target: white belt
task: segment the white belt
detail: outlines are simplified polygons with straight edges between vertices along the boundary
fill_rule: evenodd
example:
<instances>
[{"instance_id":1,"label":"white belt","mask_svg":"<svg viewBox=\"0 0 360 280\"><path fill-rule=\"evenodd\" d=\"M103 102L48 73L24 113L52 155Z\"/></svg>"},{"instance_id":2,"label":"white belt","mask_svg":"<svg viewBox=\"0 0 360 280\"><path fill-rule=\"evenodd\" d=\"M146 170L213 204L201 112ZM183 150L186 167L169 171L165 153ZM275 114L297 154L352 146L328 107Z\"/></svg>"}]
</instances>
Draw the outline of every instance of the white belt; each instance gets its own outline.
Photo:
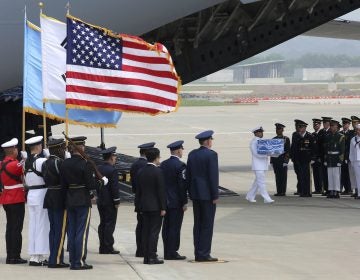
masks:
<instances>
[{"instance_id":1,"label":"white belt","mask_svg":"<svg viewBox=\"0 0 360 280\"><path fill-rule=\"evenodd\" d=\"M23 188L24 187L23 184L19 184L15 185L9 186L4 186L5 191L6 190L10 190L19 188Z\"/></svg>"}]
</instances>

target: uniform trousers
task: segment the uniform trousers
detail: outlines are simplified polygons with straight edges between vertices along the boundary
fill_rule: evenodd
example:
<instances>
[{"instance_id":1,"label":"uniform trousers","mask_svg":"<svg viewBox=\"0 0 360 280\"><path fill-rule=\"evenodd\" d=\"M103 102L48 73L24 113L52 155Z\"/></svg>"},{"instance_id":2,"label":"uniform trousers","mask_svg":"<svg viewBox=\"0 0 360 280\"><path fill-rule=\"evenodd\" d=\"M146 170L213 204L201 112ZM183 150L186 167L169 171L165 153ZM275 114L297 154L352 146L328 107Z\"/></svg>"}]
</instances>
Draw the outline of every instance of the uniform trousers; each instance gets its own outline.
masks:
<instances>
[{"instance_id":1,"label":"uniform trousers","mask_svg":"<svg viewBox=\"0 0 360 280\"><path fill-rule=\"evenodd\" d=\"M298 165L298 169L297 178L299 186L300 195L306 196L310 196L311 195L310 180L310 163L308 162L299 162Z\"/></svg>"},{"instance_id":2,"label":"uniform trousers","mask_svg":"<svg viewBox=\"0 0 360 280\"><path fill-rule=\"evenodd\" d=\"M314 187L316 192L322 192L322 182L323 184L322 175L322 163L317 161L312 164L313 175Z\"/></svg>"},{"instance_id":3,"label":"uniform trousers","mask_svg":"<svg viewBox=\"0 0 360 280\"><path fill-rule=\"evenodd\" d=\"M146 261L157 258L157 249L159 234L161 229L162 221L162 216L160 216L160 211L153 211L149 212L142 212L142 246L144 254L144 260Z\"/></svg>"},{"instance_id":4,"label":"uniform trousers","mask_svg":"<svg viewBox=\"0 0 360 280\"><path fill-rule=\"evenodd\" d=\"M166 210L166 216L165 214L162 230L162 236L164 247L164 257L170 257L175 256L180 246L180 236L181 228L183 220L184 213L183 208L170 208Z\"/></svg>"},{"instance_id":5,"label":"uniform trousers","mask_svg":"<svg viewBox=\"0 0 360 280\"><path fill-rule=\"evenodd\" d=\"M355 180L356 184L355 185L355 189L357 189L359 195L360 193L360 161L355 161L357 162L353 162L352 165L353 171L355 176Z\"/></svg>"},{"instance_id":6,"label":"uniform trousers","mask_svg":"<svg viewBox=\"0 0 360 280\"><path fill-rule=\"evenodd\" d=\"M216 211L216 205L210 200L193 200L194 227L193 228L194 249L195 259L200 258L205 258L210 256L211 252L212 237L213 235L214 220Z\"/></svg>"},{"instance_id":7,"label":"uniform trousers","mask_svg":"<svg viewBox=\"0 0 360 280\"><path fill-rule=\"evenodd\" d=\"M254 171L255 175L255 179L250 190L249 191L246 196L246 199L250 201L250 200L254 200L257 193L258 191L260 194L263 198L265 202L271 201L272 200L268 193L266 189L265 176L265 171Z\"/></svg>"},{"instance_id":8,"label":"uniform trousers","mask_svg":"<svg viewBox=\"0 0 360 280\"><path fill-rule=\"evenodd\" d=\"M357 185L357 183L355 175L354 166L353 168L354 164L351 162L348 163L349 170L349 174L351 186L351 188L354 192L355 189L357 191L358 190Z\"/></svg>"},{"instance_id":9,"label":"uniform trousers","mask_svg":"<svg viewBox=\"0 0 360 280\"><path fill-rule=\"evenodd\" d=\"M48 262L52 265L64 263L64 249L63 249L66 232L67 224L67 211L63 209L48 209L48 214L50 225L49 239L50 253Z\"/></svg>"},{"instance_id":10,"label":"uniform trousers","mask_svg":"<svg viewBox=\"0 0 360 280\"><path fill-rule=\"evenodd\" d=\"M284 163L282 162L273 162L273 169L275 174L276 186L278 195L279 194L284 194L286 193L287 181L287 176L288 168L287 166L283 166Z\"/></svg>"},{"instance_id":11,"label":"uniform trousers","mask_svg":"<svg viewBox=\"0 0 360 280\"><path fill-rule=\"evenodd\" d=\"M327 168L328 182L328 190L331 191L340 191L340 181L341 167L329 167Z\"/></svg>"},{"instance_id":12,"label":"uniform trousers","mask_svg":"<svg viewBox=\"0 0 360 280\"><path fill-rule=\"evenodd\" d=\"M349 164L347 163L343 163L341 167L341 190L343 187L345 192L350 193L351 191L351 185L349 171Z\"/></svg>"},{"instance_id":13,"label":"uniform trousers","mask_svg":"<svg viewBox=\"0 0 360 280\"><path fill-rule=\"evenodd\" d=\"M322 166L323 178L322 176L323 182L323 189L324 191L328 191L328 179L327 170L328 170L327 166L322 165L324 166Z\"/></svg>"},{"instance_id":14,"label":"uniform trousers","mask_svg":"<svg viewBox=\"0 0 360 280\"><path fill-rule=\"evenodd\" d=\"M68 231L67 229L68 237L68 241L70 262L71 268L75 268L83 266L85 264L87 253L87 245L91 212L91 207L82 206L80 207L67 208L68 216Z\"/></svg>"},{"instance_id":15,"label":"uniform trousers","mask_svg":"<svg viewBox=\"0 0 360 280\"><path fill-rule=\"evenodd\" d=\"M297 162L293 162L294 171L296 175L297 177L298 175L298 164ZM296 191L299 195L300 193L300 186L299 181L297 181L296 187Z\"/></svg>"},{"instance_id":16,"label":"uniform trousers","mask_svg":"<svg viewBox=\"0 0 360 280\"><path fill-rule=\"evenodd\" d=\"M137 223L135 232L136 236L136 245L137 243L136 255L141 256L145 253L144 252L142 245L142 235L143 221L143 217L141 213L137 212Z\"/></svg>"},{"instance_id":17,"label":"uniform trousers","mask_svg":"<svg viewBox=\"0 0 360 280\"><path fill-rule=\"evenodd\" d=\"M22 234L23 224L25 212L25 203L17 203L15 204L4 204L3 207L5 211L7 220L6 227L6 232L5 236L6 238L6 242L7 260L20 258L22 245Z\"/></svg>"},{"instance_id":18,"label":"uniform trousers","mask_svg":"<svg viewBox=\"0 0 360 280\"><path fill-rule=\"evenodd\" d=\"M43 209L43 205L28 205L29 219L29 231L28 252L31 257L30 261L40 262L45 260L45 255L49 255L49 236L50 226L47 209Z\"/></svg>"},{"instance_id":19,"label":"uniform trousers","mask_svg":"<svg viewBox=\"0 0 360 280\"><path fill-rule=\"evenodd\" d=\"M115 230L116 223L118 210L113 204L109 205L101 205L97 204L98 209L100 218L100 223L98 227L98 231L99 241L100 245L99 250L100 253L109 253L113 251L114 251L113 244L114 246L114 239L113 234Z\"/></svg>"}]
</instances>

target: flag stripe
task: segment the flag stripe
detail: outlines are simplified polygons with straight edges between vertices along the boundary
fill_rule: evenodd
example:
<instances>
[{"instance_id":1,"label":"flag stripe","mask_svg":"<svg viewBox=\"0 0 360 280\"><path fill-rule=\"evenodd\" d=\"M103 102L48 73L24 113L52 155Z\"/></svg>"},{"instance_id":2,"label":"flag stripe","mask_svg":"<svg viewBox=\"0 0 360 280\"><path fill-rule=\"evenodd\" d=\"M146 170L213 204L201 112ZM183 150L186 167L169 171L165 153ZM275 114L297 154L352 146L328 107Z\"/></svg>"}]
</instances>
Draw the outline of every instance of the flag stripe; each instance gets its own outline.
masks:
<instances>
[{"instance_id":1,"label":"flag stripe","mask_svg":"<svg viewBox=\"0 0 360 280\"><path fill-rule=\"evenodd\" d=\"M138 79L125 78L119 77L102 76L91 74L70 71L66 73L67 78L72 78L97 82L109 83L120 84L128 84L148 87L161 90L166 91L173 93L177 93L177 88L175 87L157 83L149 81Z\"/></svg>"},{"instance_id":2,"label":"flag stripe","mask_svg":"<svg viewBox=\"0 0 360 280\"><path fill-rule=\"evenodd\" d=\"M147 69L158 71L167 71L171 72L172 70L172 69L170 65L158 64L151 64L135 61L130 60L126 59L123 59L123 65L126 65L138 67L142 68Z\"/></svg>"},{"instance_id":3,"label":"flag stripe","mask_svg":"<svg viewBox=\"0 0 360 280\"><path fill-rule=\"evenodd\" d=\"M123 51L123 54L136 55L134 56L149 57L160 58L164 58L166 62L166 63L163 64L166 64L167 66L168 62L166 59L169 56L165 53L157 52L150 50L141 50L133 48L126 48L124 47L122 51Z\"/></svg>"},{"instance_id":4,"label":"flag stripe","mask_svg":"<svg viewBox=\"0 0 360 280\"><path fill-rule=\"evenodd\" d=\"M68 98L67 100L67 104L74 104L73 101L69 101L72 100L77 100L77 104L81 105L82 106L87 106L88 102L92 102L99 103L106 105L105 107L116 105L126 105L143 107L147 107L158 110L163 111L168 111L170 110L174 107L172 106L165 105L150 101L144 100L139 100L124 98L113 98L115 97L110 98L106 97L102 96L94 96L86 94L78 93L76 93L76 98ZM114 102L106 102L110 99Z\"/></svg>"},{"instance_id":5,"label":"flag stripe","mask_svg":"<svg viewBox=\"0 0 360 280\"><path fill-rule=\"evenodd\" d=\"M146 74L154 76L166 78L175 80L177 84L178 81L174 74L170 72L166 71L161 71L153 70L145 68L127 65L123 65L122 68L123 71L141 73Z\"/></svg>"},{"instance_id":6,"label":"flag stripe","mask_svg":"<svg viewBox=\"0 0 360 280\"><path fill-rule=\"evenodd\" d=\"M81 73L85 73L102 76L116 77L125 78L130 78L130 79L135 77L142 80L154 82L174 87L177 87L177 79L156 76L138 72L134 73L130 71L123 71L107 69L95 68L90 68L82 66L73 65L69 65L68 70L69 71Z\"/></svg>"},{"instance_id":7,"label":"flag stripe","mask_svg":"<svg viewBox=\"0 0 360 280\"><path fill-rule=\"evenodd\" d=\"M123 58L139 62L147 63L152 64L163 64L167 65L168 63L168 62L165 58L157 57L148 57L140 56L124 53L123 54Z\"/></svg>"},{"instance_id":8,"label":"flag stripe","mask_svg":"<svg viewBox=\"0 0 360 280\"><path fill-rule=\"evenodd\" d=\"M102 89L81 86L67 85L66 89L69 94L72 92L87 94L92 95L99 95L104 97L108 97L125 98L131 99L144 100L154 102L165 105L172 106L176 106L177 100L169 100L169 99L153 95L145 94L140 92L118 91L114 90ZM108 98L108 102L110 103L114 102L114 99Z\"/></svg>"},{"instance_id":9,"label":"flag stripe","mask_svg":"<svg viewBox=\"0 0 360 280\"><path fill-rule=\"evenodd\" d=\"M146 94L158 96L164 98L166 98L170 100L176 100L178 99L178 95L176 94L163 91L156 89L140 86L131 85L125 84L120 84L106 83L90 81L73 79L74 78L68 78L67 81L67 85L81 86L97 88L102 89L119 91L134 92L140 92Z\"/></svg>"}]
</instances>

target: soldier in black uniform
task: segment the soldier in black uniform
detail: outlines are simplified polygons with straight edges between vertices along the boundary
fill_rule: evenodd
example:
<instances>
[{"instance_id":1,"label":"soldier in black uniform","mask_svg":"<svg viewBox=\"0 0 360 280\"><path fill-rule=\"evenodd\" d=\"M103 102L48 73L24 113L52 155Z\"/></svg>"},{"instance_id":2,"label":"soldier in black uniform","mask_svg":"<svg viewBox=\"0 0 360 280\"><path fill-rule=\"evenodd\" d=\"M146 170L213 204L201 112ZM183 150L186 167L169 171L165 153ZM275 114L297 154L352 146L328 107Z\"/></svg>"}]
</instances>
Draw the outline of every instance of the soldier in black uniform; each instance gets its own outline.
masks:
<instances>
[{"instance_id":1,"label":"soldier in black uniform","mask_svg":"<svg viewBox=\"0 0 360 280\"><path fill-rule=\"evenodd\" d=\"M318 138L320 150L319 151L321 159L322 165L322 169L323 191L322 195L327 197L328 191L328 181L327 168L324 164L325 160L324 146L324 142L326 137L326 135L330 133L330 123L331 117L322 117L323 124L323 128L319 131L319 138Z\"/></svg>"},{"instance_id":2,"label":"soldier in black uniform","mask_svg":"<svg viewBox=\"0 0 360 280\"><path fill-rule=\"evenodd\" d=\"M291 153L290 151L292 161L298 166L297 178L299 186L300 197L311 197L312 195L311 193L310 163L313 158L313 152L314 146L313 142L313 137L310 133L306 131L307 123L299 120L298 123L299 128L299 132L293 136L293 141L291 144Z\"/></svg>"},{"instance_id":3,"label":"soldier in black uniform","mask_svg":"<svg viewBox=\"0 0 360 280\"><path fill-rule=\"evenodd\" d=\"M66 190L61 187L60 176L60 169L65 157L65 148L65 141L62 139L53 139L48 142L48 146L50 153L50 157L44 163L42 166L42 173L47 191L44 200L44 208L48 209L48 215L50 224L49 241L50 254L48 262L48 268L64 268L69 267L69 264L64 263L64 248L63 250L67 221L67 213L65 209L65 200Z\"/></svg>"},{"instance_id":4,"label":"soldier in black uniform","mask_svg":"<svg viewBox=\"0 0 360 280\"><path fill-rule=\"evenodd\" d=\"M109 180L108 184L104 187L100 188L97 192L97 206L99 213L100 219L100 223L98 227L98 233L100 246L99 251L100 254L117 254L121 253L113 248L114 241L113 234L115 229L116 223L117 218L118 208L120 204L120 187L119 182L118 173L114 166L116 162L116 147L112 147L105 150L102 150L101 153L105 162L104 164L98 167L100 173L107 177Z\"/></svg>"},{"instance_id":5,"label":"soldier in black uniform","mask_svg":"<svg viewBox=\"0 0 360 280\"><path fill-rule=\"evenodd\" d=\"M179 255L178 251L180 246L180 235L184 212L187 210L187 191L185 178L186 164L180 160L183 154L183 140L169 144L167 147L171 152L171 157L161 163L161 168L163 172L165 180L166 195L167 207L162 230L162 235L164 246L164 258L167 260L183 260L187 257Z\"/></svg>"},{"instance_id":6,"label":"soldier in black uniform","mask_svg":"<svg viewBox=\"0 0 360 280\"><path fill-rule=\"evenodd\" d=\"M311 165L312 167L313 173L313 177L315 192L314 190L313 194L321 194L322 192L322 186L323 182L322 175L322 167L321 156L320 152L322 148L320 146L319 134L322 120L320 119L314 118L313 121L313 125L314 131L312 134L314 141L314 151L313 159L314 159Z\"/></svg>"},{"instance_id":7,"label":"soldier in black uniform","mask_svg":"<svg viewBox=\"0 0 360 280\"><path fill-rule=\"evenodd\" d=\"M330 131L325 138L324 145L324 157L325 161L324 164L327 168L329 188L327 198L339 198L340 188L340 180L341 166L344 158L345 142L345 136L339 133L338 129L340 125L338 121L334 120L331 120L330 125Z\"/></svg>"},{"instance_id":8,"label":"soldier in black uniform","mask_svg":"<svg viewBox=\"0 0 360 280\"><path fill-rule=\"evenodd\" d=\"M295 136L296 138L299 131L299 127L298 124L300 120L296 119L294 120L295 124L295 130L292 134L291 144L292 143L293 143ZM298 167L297 163L293 161L294 171L296 175L297 177L298 175ZM299 182L297 182L296 188L296 192L294 192L294 195L299 195L300 193Z\"/></svg>"},{"instance_id":9,"label":"soldier in black uniform","mask_svg":"<svg viewBox=\"0 0 360 280\"><path fill-rule=\"evenodd\" d=\"M349 160L348 162L349 172L349 176L352 190L354 190L354 192L351 197L358 198L358 193L355 175L354 169L351 162ZM347 139L347 143L345 143L346 147L349 147L349 151L350 149L350 142L352 138L356 135L355 129L357 124L360 123L360 119L356 116L351 116L352 125L353 129L349 131L348 137Z\"/></svg>"},{"instance_id":10,"label":"soldier in black uniform","mask_svg":"<svg viewBox=\"0 0 360 280\"><path fill-rule=\"evenodd\" d=\"M135 211L137 214L137 224L135 232L136 236L136 243L137 247L135 256L138 257L144 257L144 253L142 247L142 242L141 238L142 230L142 216L140 212L138 211L136 194L137 182L137 175L140 169L142 169L147 164L147 160L145 154L146 150L154 147L155 146L155 142L149 142L151 143L147 143L137 146L140 150L140 157L137 161L132 164L130 171L130 176L132 187L132 191L135 195Z\"/></svg>"},{"instance_id":11,"label":"soldier in black uniform","mask_svg":"<svg viewBox=\"0 0 360 280\"><path fill-rule=\"evenodd\" d=\"M76 148L71 146L72 157L64 161L60 169L61 182L62 187L66 189L66 198L65 203L68 214L68 230L67 230L69 245L70 265L70 269L75 270L79 270L92 269L92 265L88 265L86 262L87 250L87 242L89 230L91 207L91 192L107 184L108 180L105 176L100 180L96 179L93 166L82 157L80 153ZM85 151L85 143L86 137L82 136L71 138L71 139L78 149Z\"/></svg>"},{"instance_id":12,"label":"soldier in black uniform","mask_svg":"<svg viewBox=\"0 0 360 280\"><path fill-rule=\"evenodd\" d=\"M284 153L282 154L278 157L271 157L270 162L272 164L275 175L277 192L274 196L286 196L287 178L288 166L290 155L290 139L286 136L283 135L284 127L286 127L282 124L278 123L275 124L276 130L276 134L278 135L273 138L274 139L283 139L284 141Z\"/></svg>"},{"instance_id":13,"label":"soldier in black uniform","mask_svg":"<svg viewBox=\"0 0 360 280\"><path fill-rule=\"evenodd\" d=\"M349 166L348 162L349 160L350 140L350 130L349 128L351 123L351 119L343 117L342 120L343 129L339 132L345 137L345 144L344 159L343 163L341 167L341 194L344 195L349 195L352 193L351 189L351 185L349 173Z\"/></svg>"}]
</instances>

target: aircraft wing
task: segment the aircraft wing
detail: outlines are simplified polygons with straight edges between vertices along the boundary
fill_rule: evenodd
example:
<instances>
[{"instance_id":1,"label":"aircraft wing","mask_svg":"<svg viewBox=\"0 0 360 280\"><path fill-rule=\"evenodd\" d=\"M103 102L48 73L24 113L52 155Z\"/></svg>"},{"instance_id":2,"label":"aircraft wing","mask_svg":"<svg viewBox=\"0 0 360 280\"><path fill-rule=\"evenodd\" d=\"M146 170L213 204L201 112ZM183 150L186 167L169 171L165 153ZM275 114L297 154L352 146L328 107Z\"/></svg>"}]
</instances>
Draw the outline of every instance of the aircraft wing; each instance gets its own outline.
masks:
<instances>
[{"instance_id":1,"label":"aircraft wing","mask_svg":"<svg viewBox=\"0 0 360 280\"><path fill-rule=\"evenodd\" d=\"M360 22L355 21L343 20L333 20L320 26L305 33L302 35L309 36L319 37L332 38L340 39L355 40L360 40Z\"/></svg>"}]
</instances>

